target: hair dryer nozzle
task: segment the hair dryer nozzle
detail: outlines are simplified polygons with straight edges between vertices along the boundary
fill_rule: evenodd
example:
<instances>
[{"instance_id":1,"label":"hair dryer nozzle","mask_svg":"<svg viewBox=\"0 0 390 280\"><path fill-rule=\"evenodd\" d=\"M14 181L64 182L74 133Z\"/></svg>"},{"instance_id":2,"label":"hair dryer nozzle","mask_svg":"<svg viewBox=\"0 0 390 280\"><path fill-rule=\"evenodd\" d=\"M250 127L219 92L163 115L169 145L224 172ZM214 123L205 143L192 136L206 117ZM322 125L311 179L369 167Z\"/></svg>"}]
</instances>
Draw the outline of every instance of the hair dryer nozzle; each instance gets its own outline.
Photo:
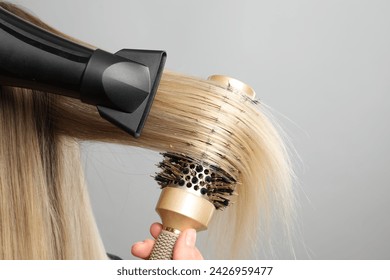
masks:
<instances>
[{"instance_id":1,"label":"hair dryer nozzle","mask_svg":"<svg viewBox=\"0 0 390 280\"><path fill-rule=\"evenodd\" d=\"M128 62L121 62L114 64L106 69L103 73L101 81L106 95L110 100L119 110L112 109L112 107L102 106L98 105L97 107L101 116L136 137L140 136L141 131L144 125L155 96L163 70L167 54L163 51L141 50L136 50L124 49L116 53L116 55L128 59Z\"/></svg>"}]
</instances>

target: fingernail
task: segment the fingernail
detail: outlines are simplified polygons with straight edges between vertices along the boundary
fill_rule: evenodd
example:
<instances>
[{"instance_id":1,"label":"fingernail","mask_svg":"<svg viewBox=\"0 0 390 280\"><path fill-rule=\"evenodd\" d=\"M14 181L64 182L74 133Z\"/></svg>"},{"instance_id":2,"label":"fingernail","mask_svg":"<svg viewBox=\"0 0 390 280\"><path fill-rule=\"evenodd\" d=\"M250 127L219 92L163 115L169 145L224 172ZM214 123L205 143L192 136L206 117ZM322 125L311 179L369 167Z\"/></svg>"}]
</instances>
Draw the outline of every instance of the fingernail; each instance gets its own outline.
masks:
<instances>
[{"instance_id":1,"label":"fingernail","mask_svg":"<svg viewBox=\"0 0 390 280\"><path fill-rule=\"evenodd\" d=\"M185 239L186 241L186 245L190 247L195 247L196 239L196 231L194 229L191 229L187 230Z\"/></svg>"}]
</instances>

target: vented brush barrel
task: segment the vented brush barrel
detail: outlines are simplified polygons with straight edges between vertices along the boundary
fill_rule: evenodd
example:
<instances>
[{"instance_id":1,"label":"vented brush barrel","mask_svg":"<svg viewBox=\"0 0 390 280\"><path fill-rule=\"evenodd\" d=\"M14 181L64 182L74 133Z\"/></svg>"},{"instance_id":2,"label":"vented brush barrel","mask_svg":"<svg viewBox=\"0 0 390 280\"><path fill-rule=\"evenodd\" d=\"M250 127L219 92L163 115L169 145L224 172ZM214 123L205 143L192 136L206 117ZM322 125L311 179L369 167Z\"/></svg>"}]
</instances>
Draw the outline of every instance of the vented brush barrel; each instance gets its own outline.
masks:
<instances>
[{"instance_id":1,"label":"vented brush barrel","mask_svg":"<svg viewBox=\"0 0 390 280\"><path fill-rule=\"evenodd\" d=\"M156 210L162 219L163 229L156 242L150 257L151 260L173 259L173 249L180 232L188 228L192 228L198 231L206 230L215 209L223 209L230 205L232 196L235 194L236 179L228 173L220 168L182 154L170 153L163 153L164 159L158 166L163 170L154 177L162 188L162 192L156 207ZM240 81L230 77L218 75L208 77L213 83L230 91L244 94L252 99L256 96L253 89Z\"/></svg>"},{"instance_id":2,"label":"vented brush barrel","mask_svg":"<svg viewBox=\"0 0 390 280\"><path fill-rule=\"evenodd\" d=\"M207 229L215 209L222 209L229 205L230 199L234 192L235 180L228 174L217 167L193 159L182 154L169 153L165 153L163 161L158 166L163 170L154 177L163 189L156 207L156 211L160 215L163 225L163 230L157 240L151 255L149 259L172 259L173 255L173 249L179 234L185 229L192 228L198 231Z\"/></svg>"},{"instance_id":3,"label":"vented brush barrel","mask_svg":"<svg viewBox=\"0 0 390 280\"><path fill-rule=\"evenodd\" d=\"M213 204L207 200L188 191L172 186L168 186L163 189L156 207L156 210L162 219L163 229L157 240L149 260L161 260L172 259L174 246L179 235L184 229L192 228L198 231L207 229L208 224L212 217L215 208Z\"/></svg>"}]
</instances>

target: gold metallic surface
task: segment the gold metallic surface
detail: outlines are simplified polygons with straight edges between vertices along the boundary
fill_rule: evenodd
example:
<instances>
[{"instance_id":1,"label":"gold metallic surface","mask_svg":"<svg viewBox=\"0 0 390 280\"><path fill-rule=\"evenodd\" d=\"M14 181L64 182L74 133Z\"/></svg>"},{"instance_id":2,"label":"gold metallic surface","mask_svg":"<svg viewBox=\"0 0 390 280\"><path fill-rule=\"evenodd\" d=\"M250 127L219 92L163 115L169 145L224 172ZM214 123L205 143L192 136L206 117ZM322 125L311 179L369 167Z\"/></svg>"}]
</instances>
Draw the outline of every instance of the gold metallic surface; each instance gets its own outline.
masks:
<instances>
[{"instance_id":1,"label":"gold metallic surface","mask_svg":"<svg viewBox=\"0 0 390 280\"><path fill-rule=\"evenodd\" d=\"M240 91L244 93L249 97L253 99L254 99L256 94L252 87L236 79L227 76L221 75L213 75L209 77L208 76L208 80L216 82L222 86L225 86L228 90L235 91Z\"/></svg>"},{"instance_id":2,"label":"gold metallic surface","mask_svg":"<svg viewBox=\"0 0 390 280\"><path fill-rule=\"evenodd\" d=\"M177 235L178 235L182 232L179 230L174 228L168 227L163 226L163 230L165 230L169 232L173 233Z\"/></svg>"},{"instance_id":3,"label":"gold metallic surface","mask_svg":"<svg viewBox=\"0 0 390 280\"><path fill-rule=\"evenodd\" d=\"M156 208L157 213L160 215L164 228L176 229L182 231L189 228L193 228L198 231L207 229L215 208L213 204L204 198L198 196L179 188L171 187L165 187L162 191L158 202Z\"/></svg>"}]
</instances>

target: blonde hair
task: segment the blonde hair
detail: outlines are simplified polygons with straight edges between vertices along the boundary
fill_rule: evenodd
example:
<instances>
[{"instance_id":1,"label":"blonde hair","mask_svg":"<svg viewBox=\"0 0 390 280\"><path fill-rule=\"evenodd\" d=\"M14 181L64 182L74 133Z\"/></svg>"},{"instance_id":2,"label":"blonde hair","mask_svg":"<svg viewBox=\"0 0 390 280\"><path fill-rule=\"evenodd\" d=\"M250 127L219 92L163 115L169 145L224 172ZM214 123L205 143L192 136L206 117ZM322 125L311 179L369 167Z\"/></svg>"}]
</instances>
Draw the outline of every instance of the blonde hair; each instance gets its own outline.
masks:
<instances>
[{"instance_id":1,"label":"blonde hair","mask_svg":"<svg viewBox=\"0 0 390 280\"><path fill-rule=\"evenodd\" d=\"M70 98L30 90L4 86L0 95L0 200L0 257L7 259L91 259L107 258L93 217L80 164L78 141L87 140L117 143L161 151L181 153L217 166L231 174L238 182L237 191L238 195L234 204L216 214L211 231L216 241L209 243L214 245L218 258L254 258L260 249L256 247L260 238L268 240L265 234L274 220L278 219L284 223L287 234L293 211L293 195L291 185L292 170L286 149L275 127L262 111L263 106L247 97L242 93L232 92L215 83L166 71L163 76L149 116L140 138L135 139L100 117L95 107ZM57 32L29 14L12 5L0 1L0 6L52 32Z\"/></svg>"}]
</instances>

